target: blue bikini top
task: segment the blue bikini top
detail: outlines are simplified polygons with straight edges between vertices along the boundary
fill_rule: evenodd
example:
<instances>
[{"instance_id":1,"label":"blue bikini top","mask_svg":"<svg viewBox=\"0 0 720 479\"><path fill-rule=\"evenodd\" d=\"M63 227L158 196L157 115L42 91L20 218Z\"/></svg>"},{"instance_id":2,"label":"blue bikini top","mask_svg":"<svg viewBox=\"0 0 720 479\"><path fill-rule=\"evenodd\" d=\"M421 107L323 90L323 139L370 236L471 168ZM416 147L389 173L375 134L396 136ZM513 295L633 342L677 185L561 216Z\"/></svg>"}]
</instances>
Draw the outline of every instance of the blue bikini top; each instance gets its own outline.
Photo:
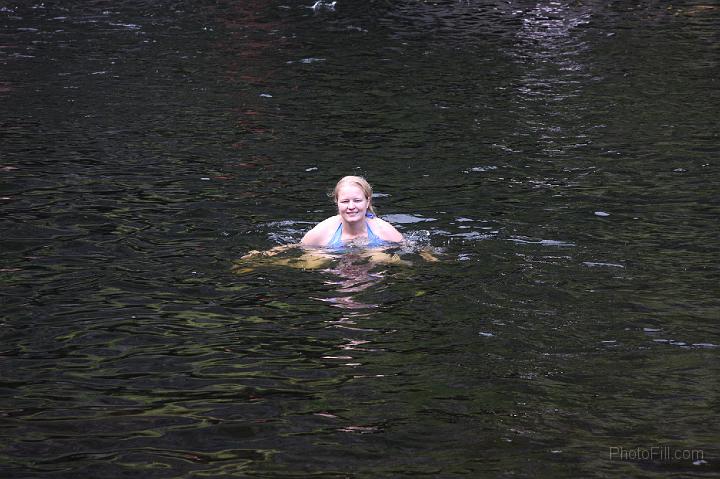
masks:
<instances>
[{"instance_id":1,"label":"blue bikini top","mask_svg":"<svg viewBox=\"0 0 720 479\"><path fill-rule=\"evenodd\" d=\"M368 242L365 246L369 248L382 246L388 243L387 242L375 234L370 227L369 223L366 220L366 225L368 238ZM333 236L327 245L327 248L334 249L343 249L345 246L342 240L342 221L341 221ZM373 218L375 215L366 211L366 218Z\"/></svg>"}]
</instances>

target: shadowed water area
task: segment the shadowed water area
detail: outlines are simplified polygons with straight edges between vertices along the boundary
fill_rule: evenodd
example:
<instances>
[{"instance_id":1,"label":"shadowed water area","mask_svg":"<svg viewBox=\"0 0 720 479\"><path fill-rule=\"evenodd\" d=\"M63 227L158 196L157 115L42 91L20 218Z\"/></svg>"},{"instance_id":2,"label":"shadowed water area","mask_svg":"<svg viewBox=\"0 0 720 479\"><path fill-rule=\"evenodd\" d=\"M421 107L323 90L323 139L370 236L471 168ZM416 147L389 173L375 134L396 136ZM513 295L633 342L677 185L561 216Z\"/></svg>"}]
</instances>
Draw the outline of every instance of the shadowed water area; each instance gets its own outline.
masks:
<instances>
[{"instance_id":1,"label":"shadowed water area","mask_svg":"<svg viewBox=\"0 0 720 479\"><path fill-rule=\"evenodd\" d=\"M716 2L418 1L304 1L104 1L0 2L0 476L9 478L222 477L286 478L503 477L711 477L720 473L719 195L720 9ZM297 249L259 260L240 260L250 250L297 242L312 225L335 212L327 191L345 174L364 174L375 187L375 208L411 240L393 251L403 263L378 264L352 252L319 266L301 263ZM681 457L631 457L631 451L667 446ZM425 261L419 251L431 251L440 261Z\"/></svg>"}]
</instances>

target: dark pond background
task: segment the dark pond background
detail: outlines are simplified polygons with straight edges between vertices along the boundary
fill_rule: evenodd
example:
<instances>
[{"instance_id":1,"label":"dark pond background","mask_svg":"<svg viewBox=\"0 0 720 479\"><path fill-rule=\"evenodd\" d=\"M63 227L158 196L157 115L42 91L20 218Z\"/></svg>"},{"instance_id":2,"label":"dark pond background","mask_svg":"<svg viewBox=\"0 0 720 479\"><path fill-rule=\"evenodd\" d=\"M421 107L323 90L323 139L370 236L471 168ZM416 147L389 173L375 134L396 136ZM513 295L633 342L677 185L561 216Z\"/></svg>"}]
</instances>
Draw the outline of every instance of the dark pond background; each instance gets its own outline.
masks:
<instances>
[{"instance_id":1,"label":"dark pond background","mask_svg":"<svg viewBox=\"0 0 720 479\"><path fill-rule=\"evenodd\" d=\"M720 5L713 1L621 1L339 0L334 7L309 0L225 1L0 1L0 476L9 478L332 477L716 477L720 469L719 181ZM304 270L270 262L238 262L247 251L297 241L311 225L334 212L326 192L345 174L363 174L375 185L377 208L413 241L397 253L412 265L372 265L350 256L324 269ZM670 449L680 457L638 457L655 447ZM418 248L433 249L440 263L421 260Z\"/></svg>"}]
</instances>

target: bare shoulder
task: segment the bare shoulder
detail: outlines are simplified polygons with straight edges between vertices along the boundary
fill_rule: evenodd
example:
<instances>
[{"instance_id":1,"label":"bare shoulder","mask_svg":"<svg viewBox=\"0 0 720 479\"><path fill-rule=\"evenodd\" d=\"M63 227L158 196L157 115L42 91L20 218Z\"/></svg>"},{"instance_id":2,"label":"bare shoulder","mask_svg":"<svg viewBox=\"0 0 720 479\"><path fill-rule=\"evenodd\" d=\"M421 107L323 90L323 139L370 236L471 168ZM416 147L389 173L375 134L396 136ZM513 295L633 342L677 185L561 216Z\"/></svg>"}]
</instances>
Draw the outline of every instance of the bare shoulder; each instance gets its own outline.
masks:
<instances>
[{"instance_id":1,"label":"bare shoulder","mask_svg":"<svg viewBox=\"0 0 720 479\"><path fill-rule=\"evenodd\" d=\"M317 224L309 231L305 234L301 241L301 244L312 246L322 246L328 243L334 233L335 230L340 223L340 219L338 215L335 215L324 220Z\"/></svg>"},{"instance_id":2,"label":"bare shoulder","mask_svg":"<svg viewBox=\"0 0 720 479\"><path fill-rule=\"evenodd\" d=\"M404 237L393 225L377 216L369 220L371 226L376 234L381 238L386 241L395 242L400 242L404 241Z\"/></svg>"}]
</instances>

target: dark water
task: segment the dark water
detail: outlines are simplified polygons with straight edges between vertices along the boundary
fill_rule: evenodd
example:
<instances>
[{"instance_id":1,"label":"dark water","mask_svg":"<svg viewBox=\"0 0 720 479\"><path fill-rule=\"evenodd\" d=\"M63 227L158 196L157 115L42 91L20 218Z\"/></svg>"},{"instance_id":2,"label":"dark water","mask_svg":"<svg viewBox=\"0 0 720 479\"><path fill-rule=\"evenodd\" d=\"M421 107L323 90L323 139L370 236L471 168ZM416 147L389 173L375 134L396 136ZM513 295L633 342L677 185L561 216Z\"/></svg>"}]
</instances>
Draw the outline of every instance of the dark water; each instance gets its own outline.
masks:
<instances>
[{"instance_id":1,"label":"dark water","mask_svg":"<svg viewBox=\"0 0 720 479\"><path fill-rule=\"evenodd\" d=\"M17 478L140 477L711 477L720 471L718 403L720 335L718 197L720 6L715 2L346 1L312 10L313 1L96 1L0 3L0 276L2 296L0 355L0 476ZM373 265L351 256L324 268L306 271L270 262L238 262L246 251L296 241L313 223L333 213L326 193L341 175L363 173L375 185L377 209L415 241L398 254L412 265ZM416 252L421 247L433 249L441 262L426 262Z\"/></svg>"}]
</instances>

